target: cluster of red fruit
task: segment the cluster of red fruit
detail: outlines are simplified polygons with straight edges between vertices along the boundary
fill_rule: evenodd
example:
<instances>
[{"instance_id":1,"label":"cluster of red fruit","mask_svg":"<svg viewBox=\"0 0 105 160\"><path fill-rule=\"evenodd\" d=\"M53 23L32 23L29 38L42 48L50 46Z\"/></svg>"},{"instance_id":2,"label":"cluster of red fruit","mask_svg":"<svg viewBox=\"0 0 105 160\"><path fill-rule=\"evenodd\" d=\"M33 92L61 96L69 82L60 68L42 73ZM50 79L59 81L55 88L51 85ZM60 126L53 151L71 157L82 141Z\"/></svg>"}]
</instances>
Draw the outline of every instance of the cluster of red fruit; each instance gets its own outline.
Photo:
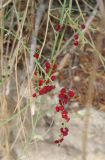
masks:
<instances>
[{"instance_id":1,"label":"cluster of red fruit","mask_svg":"<svg viewBox=\"0 0 105 160\"><path fill-rule=\"evenodd\" d=\"M79 37L77 32L75 35L74 33L74 45L76 48L79 44L79 40L78 42ZM55 30L58 32L64 31L63 30L65 26L63 24L61 25L62 24L57 24ZM86 29L85 28L85 24L82 24L81 27L82 30Z\"/></svg>"},{"instance_id":2,"label":"cluster of red fruit","mask_svg":"<svg viewBox=\"0 0 105 160\"><path fill-rule=\"evenodd\" d=\"M45 63L45 66L44 66L46 74L50 75L49 76L49 79L48 77L47 79L45 75L43 79L42 74L41 76L37 74L39 73L35 72L34 71L35 80L35 84L37 87L37 94L36 91L33 95L33 97L37 97L38 95L42 95L46 94L54 89L55 89L55 85L52 85L51 82L56 80L56 76L54 74L56 71L57 65L55 64L50 64L47 60ZM39 57L38 55L40 54L37 52L34 54L34 58L38 59Z\"/></svg>"},{"instance_id":3,"label":"cluster of red fruit","mask_svg":"<svg viewBox=\"0 0 105 160\"><path fill-rule=\"evenodd\" d=\"M40 96L41 95L46 94L56 88L55 87L54 85L47 85L45 86L41 89L39 91Z\"/></svg>"},{"instance_id":4,"label":"cluster of red fruit","mask_svg":"<svg viewBox=\"0 0 105 160\"><path fill-rule=\"evenodd\" d=\"M64 31L63 30L65 26L64 24L60 25L62 24L57 24L55 29L57 33L58 32Z\"/></svg>"},{"instance_id":5,"label":"cluster of red fruit","mask_svg":"<svg viewBox=\"0 0 105 160\"><path fill-rule=\"evenodd\" d=\"M70 118L66 109L65 108L66 103L67 104L70 99L70 98L74 97L74 91L72 90L67 91L65 88L62 88L60 91L59 96L58 94L59 101L59 105L55 107L56 112L60 112L62 117L65 121L65 122L69 122L70 120ZM54 141L56 144L60 144L64 139L64 136L67 136L69 131L70 130L66 127L67 128L60 128L60 134L61 132L60 136L61 138Z\"/></svg>"},{"instance_id":6,"label":"cluster of red fruit","mask_svg":"<svg viewBox=\"0 0 105 160\"><path fill-rule=\"evenodd\" d=\"M78 33L75 33L74 36L74 46L76 46L76 48L79 44L79 37ZM85 28L85 24L82 24L81 27L82 30L86 29Z\"/></svg>"},{"instance_id":7,"label":"cluster of red fruit","mask_svg":"<svg viewBox=\"0 0 105 160\"><path fill-rule=\"evenodd\" d=\"M42 73L40 77L39 73L35 72L34 71L35 81L37 83L35 83L37 87L35 88L37 88L34 94L33 93L33 97L37 97L37 96L46 94L54 89L55 89L55 85L52 85L52 82L56 80L56 76L54 75L56 71L57 67L57 65L56 64L52 64L48 61L46 61L44 65L44 68L48 78L46 78L46 75L42 77ZM65 106L69 101L73 96L74 98L74 91L72 90L68 90L64 88L62 88L59 93L58 96L59 101L59 105L55 107L56 112L62 113L61 114L61 116L64 121L64 123L68 123L70 120L70 116L68 114L67 109L66 111ZM60 128L60 138L56 140L55 141L56 144L60 144L62 141L63 143L64 137L68 135L69 129L66 127L62 128ZM38 61L39 59L39 50L36 50L38 51L34 54L34 59L35 57Z\"/></svg>"},{"instance_id":8,"label":"cluster of red fruit","mask_svg":"<svg viewBox=\"0 0 105 160\"><path fill-rule=\"evenodd\" d=\"M74 34L74 46L78 46L79 44L78 38L79 38L78 34L76 34L78 33Z\"/></svg>"},{"instance_id":9,"label":"cluster of red fruit","mask_svg":"<svg viewBox=\"0 0 105 160\"><path fill-rule=\"evenodd\" d=\"M39 59L39 51L40 53L39 49L36 49L36 51L34 55L33 54L34 58Z\"/></svg>"},{"instance_id":10,"label":"cluster of red fruit","mask_svg":"<svg viewBox=\"0 0 105 160\"><path fill-rule=\"evenodd\" d=\"M69 131L70 130L66 127L64 128L60 128L61 138L60 138L56 140L55 141L56 144L61 144L59 143L63 142L64 138L64 136L67 136Z\"/></svg>"}]
</instances>

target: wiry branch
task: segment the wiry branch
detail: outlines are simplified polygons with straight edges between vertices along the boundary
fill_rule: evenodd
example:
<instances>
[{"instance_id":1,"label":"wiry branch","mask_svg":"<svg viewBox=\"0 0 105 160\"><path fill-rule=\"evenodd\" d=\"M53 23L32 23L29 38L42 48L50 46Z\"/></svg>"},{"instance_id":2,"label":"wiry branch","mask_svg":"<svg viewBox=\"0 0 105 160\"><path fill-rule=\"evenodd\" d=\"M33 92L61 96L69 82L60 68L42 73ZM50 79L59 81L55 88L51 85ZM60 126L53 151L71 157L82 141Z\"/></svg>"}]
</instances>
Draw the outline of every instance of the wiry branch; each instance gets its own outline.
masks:
<instances>
[{"instance_id":1,"label":"wiry branch","mask_svg":"<svg viewBox=\"0 0 105 160\"><path fill-rule=\"evenodd\" d=\"M97 4L98 4L101 15L104 17L105 13L105 5L103 4L105 4L104 0L97 0Z\"/></svg>"},{"instance_id":2,"label":"wiry branch","mask_svg":"<svg viewBox=\"0 0 105 160\"><path fill-rule=\"evenodd\" d=\"M45 1L43 0L42 0L37 11L36 15L35 26L34 24L35 27L32 33L31 44L30 60L29 69L30 74L31 74L34 68L34 62L33 55L35 52L37 44L37 38L38 34L41 21L46 8L48 7L48 4L43 2Z\"/></svg>"}]
</instances>

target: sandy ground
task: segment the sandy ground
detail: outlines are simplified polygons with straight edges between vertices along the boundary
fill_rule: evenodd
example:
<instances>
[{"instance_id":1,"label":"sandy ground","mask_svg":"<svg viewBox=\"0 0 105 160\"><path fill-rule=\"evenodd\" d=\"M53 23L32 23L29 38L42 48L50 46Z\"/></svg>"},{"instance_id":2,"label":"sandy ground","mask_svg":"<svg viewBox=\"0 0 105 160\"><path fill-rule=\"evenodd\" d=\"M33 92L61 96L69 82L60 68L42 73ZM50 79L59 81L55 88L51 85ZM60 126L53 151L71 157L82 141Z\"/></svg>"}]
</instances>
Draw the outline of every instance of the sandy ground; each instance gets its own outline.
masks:
<instances>
[{"instance_id":1,"label":"sandy ground","mask_svg":"<svg viewBox=\"0 0 105 160\"><path fill-rule=\"evenodd\" d=\"M65 139L64 143L60 146L59 147L52 143L50 137L47 139L43 141L40 140L29 145L27 149L24 152L23 150L23 146L19 143L18 142L15 146L15 151L18 157L18 160L82 160L83 146L82 148L83 138L84 118L85 113L85 109L78 112L80 116L77 116L77 114L73 113L71 115L70 135ZM88 133L88 141L87 156L87 160L104 160L105 158L105 113L94 109L91 109L90 127ZM40 133L40 134L43 134L43 129L39 127ZM55 133L53 133L53 136L55 136ZM42 133L41 132L42 129Z\"/></svg>"}]
</instances>

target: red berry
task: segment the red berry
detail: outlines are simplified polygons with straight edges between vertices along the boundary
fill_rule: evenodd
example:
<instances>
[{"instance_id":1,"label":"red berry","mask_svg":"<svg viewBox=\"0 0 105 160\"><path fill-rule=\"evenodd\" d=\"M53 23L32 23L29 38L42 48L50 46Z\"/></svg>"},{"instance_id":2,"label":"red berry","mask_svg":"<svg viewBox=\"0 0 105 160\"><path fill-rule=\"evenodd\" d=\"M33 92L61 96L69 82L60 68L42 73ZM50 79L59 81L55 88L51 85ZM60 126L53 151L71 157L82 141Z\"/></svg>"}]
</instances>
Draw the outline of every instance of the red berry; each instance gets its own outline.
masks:
<instances>
[{"instance_id":1,"label":"red berry","mask_svg":"<svg viewBox=\"0 0 105 160\"><path fill-rule=\"evenodd\" d=\"M74 97L75 94L73 90L70 90L68 93L68 94L70 97Z\"/></svg>"},{"instance_id":2,"label":"red berry","mask_svg":"<svg viewBox=\"0 0 105 160\"><path fill-rule=\"evenodd\" d=\"M68 132L63 132L63 136L67 136L68 134Z\"/></svg>"},{"instance_id":3,"label":"red berry","mask_svg":"<svg viewBox=\"0 0 105 160\"><path fill-rule=\"evenodd\" d=\"M39 58L39 54L37 53L35 53L34 56L34 58L38 59Z\"/></svg>"},{"instance_id":4,"label":"red berry","mask_svg":"<svg viewBox=\"0 0 105 160\"><path fill-rule=\"evenodd\" d=\"M60 128L60 130L63 135L63 136L67 136L68 134L68 130L69 132L68 128Z\"/></svg>"},{"instance_id":5,"label":"red berry","mask_svg":"<svg viewBox=\"0 0 105 160\"><path fill-rule=\"evenodd\" d=\"M80 43L76 40L75 42L74 40L74 46L78 46L79 44Z\"/></svg>"},{"instance_id":6,"label":"red berry","mask_svg":"<svg viewBox=\"0 0 105 160\"><path fill-rule=\"evenodd\" d=\"M51 67L50 63L48 61L44 63L46 64L45 65L47 69L50 69Z\"/></svg>"},{"instance_id":7,"label":"red berry","mask_svg":"<svg viewBox=\"0 0 105 160\"><path fill-rule=\"evenodd\" d=\"M37 72L34 72L34 76L37 76Z\"/></svg>"},{"instance_id":8,"label":"red berry","mask_svg":"<svg viewBox=\"0 0 105 160\"><path fill-rule=\"evenodd\" d=\"M70 130L66 127L65 130L67 132Z\"/></svg>"},{"instance_id":9,"label":"red berry","mask_svg":"<svg viewBox=\"0 0 105 160\"><path fill-rule=\"evenodd\" d=\"M62 113L63 114L67 114L68 113L65 109Z\"/></svg>"},{"instance_id":10,"label":"red berry","mask_svg":"<svg viewBox=\"0 0 105 160\"><path fill-rule=\"evenodd\" d=\"M63 99L64 98L64 94L61 93L58 95L59 99Z\"/></svg>"},{"instance_id":11,"label":"red berry","mask_svg":"<svg viewBox=\"0 0 105 160\"><path fill-rule=\"evenodd\" d=\"M35 93L31 96L36 97L38 95Z\"/></svg>"},{"instance_id":12,"label":"red berry","mask_svg":"<svg viewBox=\"0 0 105 160\"><path fill-rule=\"evenodd\" d=\"M46 68L46 73L48 73L49 72L49 68Z\"/></svg>"},{"instance_id":13,"label":"red berry","mask_svg":"<svg viewBox=\"0 0 105 160\"><path fill-rule=\"evenodd\" d=\"M59 112L60 111L59 106L56 106L55 110L56 108L56 112Z\"/></svg>"},{"instance_id":14,"label":"red berry","mask_svg":"<svg viewBox=\"0 0 105 160\"><path fill-rule=\"evenodd\" d=\"M51 79L53 82L56 78L56 76L52 75L51 78Z\"/></svg>"},{"instance_id":15,"label":"red berry","mask_svg":"<svg viewBox=\"0 0 105 160\"><path fill-rule=\"evenodd\" d=\"M59 142L59 140L55 140L54 143L58 144Z\"/></svg>"},{"instance_id":16,"label":"red berry","mask_svg":"<svg viewBox=\"0 0 105 160\"><path fill-rule=\"evenodd\" d=\"M55 85L49 85L51 86L48 85L46 86L45 86L41 89L39 90L39 94L42 95L47 93L54 89L55 89Z\"/></svg>"},{"instance_id":17,"label":"red berry","mask_svg":"<svg viewBox=\"0 0 105 160\"><path fill-rule=\"evenodd\" d=\"M59 104L62 105L64 104L62 102L59 98Z\"/></svg>"},{"instance_id":18,"label":"red berry","mask_svg":"<svg viewBox=\"0 0 105 160\"><path fill-rule=\"evenodd\" d=\"M62 106L63 105L68 103L68 96L66 94L62 94L60 93L58 97L59 97L59 102Z\"/></svg>"},{"instance_id":19,"label":"red berry","mask_svg":"<svg viewBox=\"0 0 105 160\"><path fill-rule=\"evenodd\" d=\"M64 106L60 106L59 108L62 112L64 110Z\"/></svg>"},{"instance_id":20,"label":"red berry","mask_svg":"<svg viewBox=\"0 0 105 160\"><path fill-rule=\"evenodd\" d=\"M62 110L62 118L67 119L68 117L68 113L65 109L63 112Z\"/></svg>"},{"instance_id":21,"label":"red berry","mask_svg":"<svg viewBox=\"0 0 105 160\"><path fill-rule=\"evenodd\" d=\"M75 34L74 37L75 40L78 40L78 34Z\"/></svg>"},{"instance_id":22,"label":"red berry","mask_svg":"<svg viewBox=\"0 0 105 160\"><path fill-rule=\"evenodd\" d=\"M86 24L82 24L81 27L81 29L85 29L86 26L84 25Z\"/></svg>"},{"instance_id":23,"label":"red berry","mask_svg":"<svg viewBox=\"0 0 105 160\"><path fill-rule=\"evenodd\" d=\"M60 128L61 133L65 132L64 131L64 129L62 128Z\"/></svg>"},{"instance_id":24,"label":"red berry","mask_svg":"<svg viewBox=\"0 0 105 160\"><path fill-rule=\"evenodd\" d=\"M62 138L58 141L61 143L64 139L65 138Z\"/></svg>"},{"instance_id":25,"label":"red berry","mask_svg":"<svg viewBox=\"0 0 105 160\"><path fill-rule=\"evenodd\" d=\"M45 80L40 79L38 83L39 86L43 86L42 85L44 81Z\"/></svg>"},{"instance_id":26,"label":"red berry","mask_svg":"<svg viewBox=\"0 0 105 160\"><path fill-rule=\"evenodd\" d=\"M64 25L57 24L55 30L58 32L60 32L64 29Z\"/></svg>"},{"instance_id":27,"label":"red berry","mask_svg":"<svg viewBox=\"0 0 105 160\"><path fill-rule=\"evenodd\" d=\"M57 68L57 64L54 64L53 66L53 70L56 70Z\"/></svg>"},{"instance_id":28,"label":"red berry","mask_svg":"<svg viewBox=\"0 0 105 160\"><path fill-rule=\"evenodd\" d=\"M62 113L62 118L66 120L68 117L67 115L63 114Z\"/></svg>"},{"instance_id":29,"label":"red berry","mask_svg":"<svg viewBox=\"0 0 105 160\"><path fill-rule=\"evenodd\" d=\"M61 94L65 94L66 93L66 89L64 88L63 87L60 91Z\"/></svg>"},{"instance_id":30,"label":"red berry","mask_svg":"<svg viewBox=\"0 0 105 160\"><path fill-rule=\"evenodd\" d=\"M61 28L60 24L57 24L55 29L58 33L59 32Z\"/></svg>"}]
</instances>

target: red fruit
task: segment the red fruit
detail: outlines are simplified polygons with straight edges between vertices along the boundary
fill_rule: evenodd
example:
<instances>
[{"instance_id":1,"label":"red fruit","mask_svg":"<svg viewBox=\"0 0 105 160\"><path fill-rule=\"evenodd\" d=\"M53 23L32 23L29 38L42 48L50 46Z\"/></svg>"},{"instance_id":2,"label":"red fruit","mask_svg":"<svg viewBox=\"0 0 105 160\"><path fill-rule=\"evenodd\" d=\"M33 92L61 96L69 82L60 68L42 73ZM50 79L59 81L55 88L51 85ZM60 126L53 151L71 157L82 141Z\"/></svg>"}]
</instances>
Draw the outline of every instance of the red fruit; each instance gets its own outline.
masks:
<instances>
[{"instance_id":1,"label":"red fruit","mask_svg":"<svg viewBox=\"0 0 105 160\"><path fill-rule=\"evenodd\" d=\"M64 94L59 93L61 94L58 95L59 99L63 99L64 98Z\"/></svg>"},{"instance_id":2,"label":"red fruit","mask_svg":"<svg viewBox=\"0 0 105 160\"><path fill-rule=\"evenodd\" d=\"M42 95L47 93L47 90L45 85L43 88L39 90L39 94Z\"/></svg>"},{"instance_id":3,"label":"red fruit","mask_svg":"<svg viewBox=\"0 0 105 160\"><path fill-rule=\"evenodd\" d=\"M86 24L82 24L81 27L81 29L85 29L86 26L84 25Z\"/></svg>"},{"instance_id":4,"label":"red fruit","mask_svg":"<svg viewBox=\"0 0 105 160\"><path fill-rule=\"evenodd\" d=\"M58 33L59 32L61 28L60 24L57 24L55 29Z\"/></svg>"},{"instance_id":5,"label":"red fruit","mask_svg":"<svg viewBox=\"0 0 105 160\"><path fill-rule=\"evenodd\" d=\"M44 81L45 80L40 79L38 83L39 86L43 86L42 85Z\"/></svg>"},{"instance_id":6,"label":"red fruit","mask_svg":"<svg viewBox=\"0 0 105 160\"><path fill-rule=\"evenodd\" d=\"M59 106L59 108L62 112L64 110L64 106Z\"/></svg>"},{"instance_id":7,"label":"red fruit","mask_svg":"<svg viewBox=\"0 0 105 160\"><path fill-rule=\"evenodd\" d=\"M38 95L35 93L31 96L36 97Z\"/></svg>"},{"instance_id":8,"label":"red fruit","mask_svg":"<svg viewBox=\"0 0 105 160\"><path fill-rule=\"evenodd\" d=\"M44 63L46 64L45 65L47 69L50 69L51 67L50 63L48 61Z\"/></svg>"},{"instance_id":9,"label":"red fruit","mask_svg":"<svg viewBox=\"0 0 105 160\"><path fill-rule=\"evenodd\" d=\"M68 101L68 95L65 94L64 97L64 103L66 104Z\"/></svg>"},{"instance_id":10,"label":"red fruit","mask_svg":"<svg viewBox=\"0 0 105 160\"><path fill-rule=\"evenodd\" d=\"M63 132L63 136L67 136L68 134L68 132Z\"/></svg>"},{"instance_id":11,"label":"red fruit","mask_svg":"<svg viewBox=\"0 0 105 160\"><path fill-rule=\"evenodd\" d=\"M34 56L34 58L38 59L39 58L39 54L37 53L35 53Z\"/></svg>"},{"instance_id":12,"label":"red fruit","mask_svg":"<svg viewBox=\"0 0 105 160\"><path fill-rule=\"evenodd\" d=\"M62 110L62 118L67 119L68 117L68 113L65 109L63 112Z\"/></svg>"},{"instance_id":13,"label":"red fruit","mask_svg":"<svg viewBox=\"0 0 105 160\"><path fill-rule=\"evenodd\" d=\"M76 40L75 42L74 40L74 46L78 46L79 44L80 43Z\"/></svg>"},{"instance_id":14,"label":"red fruit","mask_svg":"<svg viewBox=\"0 0 105 160\"><path fill-rule=\"evenodd\" d=\"M60 91L61 94L65 94L66 93L66 89L64 88L63 87Z\"/></svg>"},{"instance_id":15,"label":"red fruit","mask_svg":"<svg viewBox=\"0 0 105 160\"><path fill-rule=\"evenodd\" d=\"M59 94L58 98L59 96L59 102L62 106L63 105L68 103L68 96L65 94Z\"/></svg>"},{"instance_id":16,"label":"red fruit","mask_svg":"<svg viewBox=\"0 0 105 160\"><path fill-rule=\"evenodd\" d=\"M78 34L75 34L74 37L75 40L78 40Z\"/></svg>"},{"instance_id":17,"label":"red fruit","mask_svg":"<svg viewBox=\"0 0 105 160\"><path fill-rule=\"evenodd\" d=\"M73 90L70 90L68 93L68 94L71 98L74 97L75 94Z\"/></svg>"},{"instance_id":18,"label":"red fruit","mask_svg":"<svg viewBox=\"0 0 105 160\"><path fill-rule=\"evenodd\" d=\"M65 110L61 113L63 114L67 114L69 113Z\"/></svg>"},{"instance_id":19,"label":"red fruit","mask_svg":"<svg viewBox=\"0 0 105 160\"><path fill-rule=\"evenodd\" d=\"M59 142L59 140L55 140L54 143L58 144Z\"/></svg>"},{"instance_id":20,"label":"red fruit","mask_svg":"<svg viewBox=\"0 0 105 160\"><path fill-rule=\"evenodd\" d=\"M62 102L59 98L59 104L62 105L64 104Z\"/></svg>"},{"instance_id":21,"label":"red fruit","mask_svg":"<svg viewBox=\"0 0 105 160\"><path fill-rule=\"evenodd\" d=\"M65 138L60 138L62 139L59 139L60 144L64 139Z\"/></svg>"},{"instance_id":22,"label":"red fruit","mask_svg":"<svg viewBox=\"0 0 105 160\"><path fill-rule=\"evenodd\" d=\"M44 94L42 89L40 90L39 91L39 95L43 95Z\"/></svg>"},{"instance_id":23,"label":"red fruit","mask_svg":"<svg viewBox=\"0 0 105 160\"><path fill-rule=\"evenodd\" d=\"M34 75L37 76L37 72L34 72Z\"/></svg>"},{"instance_id":24,"label":"red fruit","mask_svg":"<svg viewBox=\"0 0 105 160\"><path fill-rule=\"evenodd\" d=\"M65 128L65 132L68 132L70 130L67 128Z\"/></svg>"},{"instance_id":25,"label":"red fruit","mask_svg":"<svg viewBox=\"0 0 105 160\"><path fill-rule=\"evenodd\" d=\"M56 106L55 110L56 108L56 112L59 112L60 111L59 106Z\"/></svg>"},{"instance_id":26,"label":"red fruit","mask_svg":"<svg viewBox=\"0 0 105 160\"><path fill-rule=\"evenodd\" d=\"M67 119L68 117L67 113L63 113L62 111L62 118Z\"/></svg>"},{"instance_id":27,"label":"red fruit","mask_svg":"<svg viewBox=\"0 0 105 160\"><path fill-rule=\"evenodd\" d=\"M54 64L53 66L53 70L56 70L57 68L57 64Z\"/></svg>"},{"instance_id":28,"label":"red fruit","mask_svg":"<svg viewBox=\"0 0 105 160\"><path fill-rule=\"evenodd\" d=\"M65 114L62 114L62 118L67 119L69 117Z\"/></svg>"},{"instance_id":29,"label":"red fruit","mask_svg":"<svg viewBox=\"0 0 105 160\"><path fill-rule=\"evenodd\" d=\"M63 135L63 136L67 136L68 134L68 130L69 132L68 128L61 128L60 130Z\"/></svg>"},{"instance_id":30,"label":"red fruit","mask_svg":"<svg viewBox=\"0 0 105 160\"><path fill-rule=\"evenodd\" d=\"M45 68L46 72L47 73L48 73L50 68L51 68L51 66L49 62L47 60L45 63L46 70Z\"/></svg>"},{"instance_id":31,"label":"red fruit","mask_svg":"<svg viewBox=\"0 0 105 160\"><path fill-rule=\"evenodd\" d=\"M51 78L51 79L53 82L56 78L56 76L52 75Z\"/></svg>"},{"instance_id":32,"label":"red fruit","mask_svg":"<svg viewBox=\"0 0 105 160\"><path fill-rule=\"evenodd\" d=\"M60 32L64 29L64 25L57 24L55 30L58 32Z\"/></svg>"},{"instance_id":33,"label":"red fruit","mask_svg":"<svg viewBox=\"0 0 105 160\"><path fill-rule=\"evenodd\" d=\"M52 85L51 87L51 91L53 89L55 89L55 85Z\"/></svg>"},{"instance_id":34,"label":"red fruit","mask_svg":"<svg viewBox=\"0 0 105 160\"><path fill-rule=\"evenodd\" d=\"M49 68L46 68L46 73L48 73L49 72Z\"/></svg>"},{"instance_id":35,"label":"red fruit","mask_svg":"<svg viewBox=\"0 0 105 160\"><path fill-rule=\"evenodd\" d=\"M39 90L39 94L42 95L47 93L56 88L55 87L54 85L49 85L51 86L48 85L46 86L45 86L41 89Z\"/></svg>"},{"instance_id":36,"label":"red fruit","mask_svg":"<svg viewBox=\"0 0 105 160\"><path fill-rule=\"evenodd\" d=\"M64 129L62 128L60 128L61 133L65 132L64 131Z\"/></svg>"}]
</instances>

